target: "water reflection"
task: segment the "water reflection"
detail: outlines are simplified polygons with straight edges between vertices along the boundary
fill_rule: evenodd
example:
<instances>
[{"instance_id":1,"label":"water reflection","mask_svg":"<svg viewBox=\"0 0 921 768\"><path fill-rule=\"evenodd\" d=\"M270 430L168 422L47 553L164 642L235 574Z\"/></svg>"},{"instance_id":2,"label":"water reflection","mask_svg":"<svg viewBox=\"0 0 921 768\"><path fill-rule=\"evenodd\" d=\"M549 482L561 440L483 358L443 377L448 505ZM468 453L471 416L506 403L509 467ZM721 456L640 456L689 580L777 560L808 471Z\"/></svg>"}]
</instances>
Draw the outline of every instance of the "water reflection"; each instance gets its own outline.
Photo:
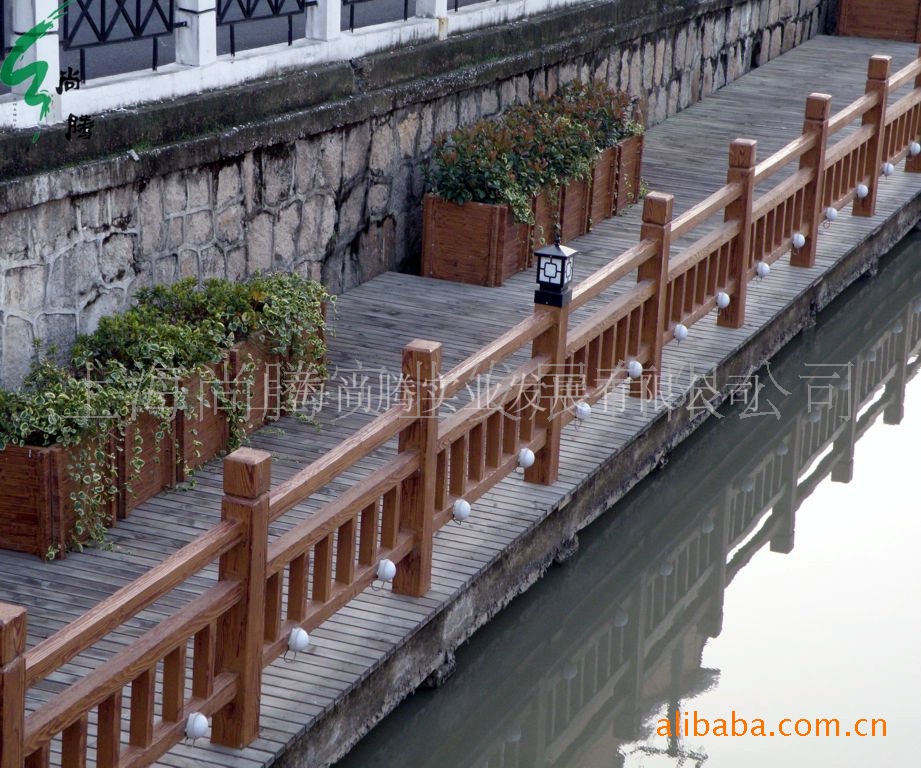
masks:
<instances>
[{"instance_id":1,"label":"water reflection","mask_svg":"<svg viewBox=\"0 0 921 768\"><path fill-rule=\"evenodd\" d=\"M416 694L341 763L342 768L398 764L424 767L536 768L546 766L702 765L706 759L676 739L636 745L648 734L649 717L657 711L674 715L686 701L714 685L718 672L702 666L704 644L722 632L724 591L762 548L789 554L794 548L797 509L824 479L847 484L853 477L855 444L880 417L888 425L903 419L906 384L921 367L921 271L916 267L919 238L903 243L874 281L864 281L824 314L818 326L754 376L731 404L672 456L668 467L643 483L607 516L583 533L581 555L569 566L556 570L483 630L459 658L457 675L438 692Z\"/></svg>"}]
</instances>

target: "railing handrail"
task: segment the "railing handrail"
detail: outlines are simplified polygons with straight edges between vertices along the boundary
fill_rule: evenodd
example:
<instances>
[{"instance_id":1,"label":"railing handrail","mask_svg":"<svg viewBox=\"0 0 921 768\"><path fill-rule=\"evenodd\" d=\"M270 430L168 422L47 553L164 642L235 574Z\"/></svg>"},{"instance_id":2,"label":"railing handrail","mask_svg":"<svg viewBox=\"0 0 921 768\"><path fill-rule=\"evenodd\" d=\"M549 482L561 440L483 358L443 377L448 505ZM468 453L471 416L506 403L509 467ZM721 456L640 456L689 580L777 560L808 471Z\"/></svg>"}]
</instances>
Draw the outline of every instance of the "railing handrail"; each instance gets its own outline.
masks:
<instances>
[{"instance_id":1,"label":"railing handrail","mask_svg":"<svg viewBox=\"0 0 921 768\"><path fill-rule=\"evenodd\" d=\"M25 653L26 685L30 687L73 658L130 618L182 583L191 575L197 573L242 540L239 523L225 520L213 527L144 574L117 591L86 613Z\"/></svg>"},{"instance_id":2,"label":"railing handrail","mask_svg":"<svg viewBox=\"0 0 921 768\"><path fill-rule=\"evenodd\" d=\"M29 717L25 745L26 753L35 750L39 745L75 722L79 716L73 713L77 707L87 709L97 705L129 683L136 672L150 667L177 645L176 637L185 638L201 629L233 606L243 593L240 582L224 581L211 587L108 661L68 688Z\"/></svg>"},{"instance_id":3,"label":"railing handrail","mask_svg":"<svg viewBox=\"0 0 921 768\"><path fill-rule=\"evenodd\" d=\"M270 519L274 520L317 491L342 472L394 437L406 427L408 417L405 405L399 404L393 406L319 458L273 489L270 495Z\"/></svg>"}]
</instances>

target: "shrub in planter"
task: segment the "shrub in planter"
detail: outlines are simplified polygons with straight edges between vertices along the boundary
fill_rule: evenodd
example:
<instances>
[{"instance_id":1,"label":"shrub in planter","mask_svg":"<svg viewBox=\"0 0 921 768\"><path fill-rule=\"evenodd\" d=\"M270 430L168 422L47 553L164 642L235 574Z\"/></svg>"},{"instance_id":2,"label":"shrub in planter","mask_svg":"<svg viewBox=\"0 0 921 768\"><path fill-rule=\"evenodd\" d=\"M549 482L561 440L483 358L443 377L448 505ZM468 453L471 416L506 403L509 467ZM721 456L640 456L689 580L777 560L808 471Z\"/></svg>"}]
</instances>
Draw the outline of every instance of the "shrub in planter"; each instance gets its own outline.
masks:
<instances>
[{"instance_id":1,"label":"shrub in planter","mask_svg":"<svg viewBox=\"0 0 921 768\"><path fill-rule=\"evenodd\" d=\"M86 370L102 383L123 386L121 382L111 380L113 365L129 370L133 374L136 397L129 417L119 424L118 435L119 516L124 517L138 504L177 482L176 416L192 410L184 398L187 392L186 380L193 375L207 379L210 370L207 366L219 362L229 341L227 330L213 318L199 318L193 323L185 322L185 318L164 313L157 307L140 302L125 313L102 318L95 332L78 338L73 351L73 362L78 371Z\"/></svg>"},{"instance_id":2,"label":"shrub in planter","mask_svg":"<svg viewBox=\"0 0 921 768\"><path fill-rule=\"evenodd\" d=\"M600 155L594 169L590 197L590 218L594 223L621 211L626 206L637 201L640 188L640 171L643 142L643 127L633 116L636 110L636 99L624 92L611 90L603 82L585 83L575 81L561 87L553 99L547 100L545 108L567 116L573 120L583 124L589 129Z\"/></svg>"},{"instance_id":3,"label":"shrub in planter","mask_svg":"<svg viewBox=\"0 0 921 768\"><path fill-rule=\"evenodd\" d=\"M564 241L587 231L590 219L611 216L618 174L619 143L635 128L628 116L634 102L625 94L608 90L603 84L584 85L580 83L562 88L557 95L509 111L498 121L482 121L437 140L428 180L432 193L424 198L423 269L424 275L497 286L508 276L528 265L531 249L545 243L559 223ZM529 246L523 225L532 225ZM598 172L599 157L604 171Z\"/></svg>"},{"instance_id":4,"label":"shrub in planter","mask_svg":"<svg viewBox=\"0 0 921 768\"><path fill-rule=\"evenodd\" d=\"M215 394L220 401L219 410L230 414L230 445L235 448L243 431L249 431L287 411L295 411L326 377L324 328L325 322L324 305L333 299L321 285L294 274L276 273L253 276L241 284L212 279L199 288L192 278L170 286L161 286L138 293L138 303L189 325L216 326L224 350L230 350L223 372L224 391Z\"/></svg>"},{"instance_id":5,"label":"shrub in planter","mask_svg":"<svg viewBox=\"0 0 921 768\"><path fill-rule=\"evenodd\" d=\"M531 247L528 226L534 223L534 200L543 190L555 188L572 180L589 177L595 151L588 129L565 116L519 108L507 114L502 122L481 121L438 142L428 177L434 193L426 197L423 230L423 275L488 285L500 285L505 278L525 268L529 262Z\"/></svg>"},{"instance_id":6,"label":"shrub in planter","mask_svg":"<svg viewBox=\"0 0 921 768\"><path fill-rule=\"evenodd\" d=\"M114 435L116 426L130 410L134 392L123 387L100 387L93 379L76 377L68 370L49 362L42 362L35 366L20 391L0 394L0 547L51 557L62 555L70 548L104 542L106 527L112 523L116 507L117 475Z\"/></svg>"}]
</instances>

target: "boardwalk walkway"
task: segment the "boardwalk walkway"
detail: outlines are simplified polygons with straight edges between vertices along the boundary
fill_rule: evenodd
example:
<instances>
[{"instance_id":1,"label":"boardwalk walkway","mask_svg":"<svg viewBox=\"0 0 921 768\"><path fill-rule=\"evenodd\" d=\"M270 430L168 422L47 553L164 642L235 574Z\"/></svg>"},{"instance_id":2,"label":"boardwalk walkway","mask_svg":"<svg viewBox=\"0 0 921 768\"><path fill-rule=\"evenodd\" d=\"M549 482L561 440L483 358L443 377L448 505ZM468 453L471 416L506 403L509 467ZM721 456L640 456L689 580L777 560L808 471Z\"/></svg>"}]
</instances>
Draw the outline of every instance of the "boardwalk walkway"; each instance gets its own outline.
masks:
<instances>
[{"instance_id":1,"label":"boardwalk walkway","mask_svg":"<svg viewBox=\"0 0 921 768\"><path fill-rule=\"evenodd\" d=\"M259 766L269 764L320 715L329 710L514 541L568 499L573 490L656 416L652 409L628 398L596 406L591 420L565 428L559 481L551 487L532 486L513 474L478 501L468 525L448 525L435 536L433 588L424 599L402 597L387 590L367 590L312 634L313 651L289 663L279 660L263 674L262 735L247 750L235 751L200 743L179 745L160 760L163 766ZM319 413L320 431L289 417L253 436L252 446L273 452L274 484L290 476L385 409L388 404L368 401L385 397L399 369L402 346L416 337L443 342L445 371L531 313L533 274L520 274L498 289L478 288L389 272L340 297L330 346L334 377L327 406ZM819 38L773 61L648 132L643 175L652 190L675 193L676 215L724 184L728 143L735 138L757 138L759 158L765 158L801 132L805 97L814 90L832 94L834 111L862 94L868 56L877 53L891 54L895 70L915 58L916 46L845 38ZM0 551L0 600L28 608L30 647L216 524L220 516L221 462L214 461L201 470L194 488L164 493L146 503L113 530L114 552L91 552L46 565L31 557ZM810 269L794 269L781 259L767 280L750 284L745 327L737 330L718 328L712 316L694 326L687 342L665 346L664 369L688 386L690 367L701 373L728 356L875 228L921 190L921 174L903 174L901 169L882 183L876 218L842 217L819 237L817 265ZM166 608L183 604L216 577L213 568L185 584L30 691L29 707L109 656L163 617ZM638 241L640 206L577 240L576 283ZM387 446L272 526L276 535L309 516L316 507L394 454ZM623 288L636 284L628 276Z\"/></svg>"}]
</instances>

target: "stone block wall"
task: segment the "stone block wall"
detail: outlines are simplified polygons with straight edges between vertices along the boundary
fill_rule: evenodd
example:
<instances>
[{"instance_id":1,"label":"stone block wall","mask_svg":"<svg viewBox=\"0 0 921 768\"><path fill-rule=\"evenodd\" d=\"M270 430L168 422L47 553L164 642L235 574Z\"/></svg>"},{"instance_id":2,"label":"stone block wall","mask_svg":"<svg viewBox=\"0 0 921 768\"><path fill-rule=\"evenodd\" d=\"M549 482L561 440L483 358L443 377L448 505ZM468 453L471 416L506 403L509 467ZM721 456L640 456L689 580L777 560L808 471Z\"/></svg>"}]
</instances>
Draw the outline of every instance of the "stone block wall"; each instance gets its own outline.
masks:
<instances>
[{"instance_id":1,"label":"stone block wall","mask_svg":"<svg viewBox=\"0 0 921 768\"><path fill-rule=\"evenodd\" d=\"M261 270L290 270L322 281L334 292L341 292L389 269L418 269L425 167L435 136L534 98L572 79L599 79L643 96L648 124L655 124L758 65L824 31L833 21L833 0L714 0L681 3L666 13L652 0L616 0L568 10L520 23L513 36L502 30L481 30L452 40L381 54L344 64L337 77L351 83L350 92L289 114L262 118L250 125L143 149L133 156L98 157L0 182L0 385L17 387L29 368L36 338L64 353L78 333L91 331L102 316L124 309L136 288L188 276L237 278ZM144 115L138 114L134 127L141 133Z\"/></svg>"}]
</instances>

